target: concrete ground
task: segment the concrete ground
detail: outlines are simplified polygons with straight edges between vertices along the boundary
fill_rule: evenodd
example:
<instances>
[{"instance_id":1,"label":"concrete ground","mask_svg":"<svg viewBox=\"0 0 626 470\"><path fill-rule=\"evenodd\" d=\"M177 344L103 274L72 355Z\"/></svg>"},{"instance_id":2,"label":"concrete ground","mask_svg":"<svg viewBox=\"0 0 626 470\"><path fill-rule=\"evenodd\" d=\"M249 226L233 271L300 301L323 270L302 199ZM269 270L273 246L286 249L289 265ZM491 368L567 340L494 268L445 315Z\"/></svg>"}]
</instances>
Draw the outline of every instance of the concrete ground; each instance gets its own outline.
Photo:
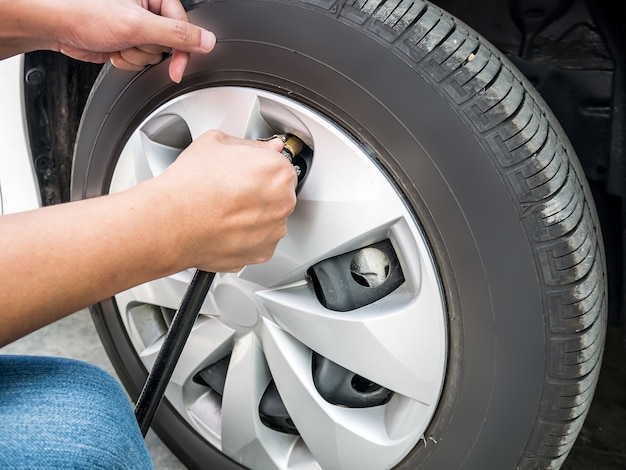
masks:
<instances>
[{"instance_id":1,"label":"concrete ground","mask_svg":"<svg viewBox=\"0 0 626 470\"><path fill-rule=\"evenodd\" d=\"M617 328L609 328L609 332L602 371L595 399L582 431L566 463L561 469L565 470L611 470L626 469L626 351L620 342L620 336ZM88 312L81 311L3 348L0 353L59 356L79 359L99 366L115 375L113 368L100 343ZM151 430L146 439L156 469L176 470L185 468Z\"/></svg>"}]
</instances>

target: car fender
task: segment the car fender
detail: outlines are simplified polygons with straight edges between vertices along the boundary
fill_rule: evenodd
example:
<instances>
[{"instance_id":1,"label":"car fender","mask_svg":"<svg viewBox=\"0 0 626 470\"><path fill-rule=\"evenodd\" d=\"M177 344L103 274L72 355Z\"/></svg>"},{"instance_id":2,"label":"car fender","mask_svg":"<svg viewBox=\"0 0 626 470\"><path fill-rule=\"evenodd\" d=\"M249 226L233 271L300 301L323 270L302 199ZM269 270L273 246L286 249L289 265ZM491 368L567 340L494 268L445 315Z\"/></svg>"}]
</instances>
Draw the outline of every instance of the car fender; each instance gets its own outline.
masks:
<instances>
[{"instance_id":1,"label":"car fender","mask_svg":"<svg viewBox=\"0 0 626 470\"><path fill-rule=\"evenodd\" d=\"M6 214L24 211L41 207L41 202L37 182L29 147L25 115L23 105L23 56L21 55L0 61L0 76L2 80L0 91L0 137L2 151L0 157L0 214Z\"/></svg>"}]
</instances>

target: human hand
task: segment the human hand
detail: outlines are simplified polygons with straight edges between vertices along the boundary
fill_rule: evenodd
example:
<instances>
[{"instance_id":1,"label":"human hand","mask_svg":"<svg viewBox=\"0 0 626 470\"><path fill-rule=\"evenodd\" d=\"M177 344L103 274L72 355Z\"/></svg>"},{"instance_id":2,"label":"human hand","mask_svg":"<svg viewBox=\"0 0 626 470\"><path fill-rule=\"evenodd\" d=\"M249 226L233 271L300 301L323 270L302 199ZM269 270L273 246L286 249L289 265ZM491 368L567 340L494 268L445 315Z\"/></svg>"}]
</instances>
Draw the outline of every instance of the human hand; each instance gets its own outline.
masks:
<instances>
[{"instance_id":1,"label":"human hand","mask_svg":"<svg viewBox=\"0 0 626 470\"><path fill-rule=\"evenodd\" d=\"M234 272L249 264L264 262L272 256L279 240L285 236L287 217L293 212L296 200L295 191L297 177L294 168L280 152L283 145L279 138L266 142L244 140L229 136L217 131L209 131L194 141L162 175L147 182L157 194L158 202L167 212L169 222L168 227L173 237L172 245L181 250L175 255L183 261L184 267L194 267L215 272Z\"/></svg>"},{"instance_id":2,"label":"human hand","mask_svg":"<svg viewBox=\"0 0 626 470\"><path fill-rule=\"evenodd\" d=\"M57 50L75 59L100 63L110 60L115 67L128 70L142 70L146 65L160 63L165 52L173 51L168 71L173 82L180 82L189 59L189 53L209 53L215 45L215 37L211 32L189 23L186 13L179 0L91 0L87 3L83 0L68 0L62 3L62 19L56 35Z\"/></svg>"}]
</instances>

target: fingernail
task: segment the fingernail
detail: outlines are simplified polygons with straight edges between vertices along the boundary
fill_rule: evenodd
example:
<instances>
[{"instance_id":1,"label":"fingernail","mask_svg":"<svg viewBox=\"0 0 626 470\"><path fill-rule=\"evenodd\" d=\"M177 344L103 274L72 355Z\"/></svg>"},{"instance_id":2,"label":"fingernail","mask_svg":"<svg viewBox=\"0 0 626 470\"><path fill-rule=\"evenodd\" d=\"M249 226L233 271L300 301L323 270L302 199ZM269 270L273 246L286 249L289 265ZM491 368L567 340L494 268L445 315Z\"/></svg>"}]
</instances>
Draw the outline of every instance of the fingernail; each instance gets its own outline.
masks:
<instances>
[{"instance_id":1,"label":"fingernail","mask_svg":"<svg viewBox=\"0 0 626 470\"><path fill-rule=\"evenodd\" d=\"M214 47L216 42L216 38L213 33L206 30L201 30L201 42L200 46L202 50L206 52L210 52Z\"/></svg>"},{"instance_id":2,"label":"fingernail","mask_svg":"<svg viewBox=\"0 0 626 470\"><path fill-rule=\"evenodd\" d=\"M178 76L174 74L170 73L170 78L174 83L178 84L182 81L182 77Z\"/></svg>"}]
</instances>

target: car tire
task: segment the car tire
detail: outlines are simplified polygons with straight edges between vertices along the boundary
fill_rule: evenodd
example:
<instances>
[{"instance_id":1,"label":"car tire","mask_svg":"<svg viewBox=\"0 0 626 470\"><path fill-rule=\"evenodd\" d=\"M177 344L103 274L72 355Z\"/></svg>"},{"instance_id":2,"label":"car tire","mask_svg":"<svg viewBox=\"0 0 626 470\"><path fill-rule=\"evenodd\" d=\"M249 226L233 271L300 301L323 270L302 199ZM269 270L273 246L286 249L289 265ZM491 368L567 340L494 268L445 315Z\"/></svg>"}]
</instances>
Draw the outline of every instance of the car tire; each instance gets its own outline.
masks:
<instances>
[{"instance_id":1,"label":"car tire","mask_svg":"<svg viewBox=\"0 0 626 470\"><path fill-rule=\"evenodd\" d=\"M274 94L301 104L345 132L369 157L397 192L422 230L436 270L445 310L445 369L436 406L419 440L388 466L401 469L560 468L578 435L591 401L599 373L606 326L606 276L599 224L584 174L562 129L538 94L514 66L477 33L441 9L426 2L380 1L341 4L324 0L288 1L245 0L237 2L201 1L190 6L189 19L215 32L219 43L209 56L193 56L181 85L167 80L167 61L135 74L107 67L99 77L85 110L77 141L72 180L73 200L108 194L119 158L132 133L157 109L193 91L223 87L239 87ZM166 399L153 428L189 468L242 468L236 455L226 455L208 441ZM115 297L93 307L94 320L107 352L131 396L136 398L148 371L132 340Z\"/></svg>"}]
</instances>

